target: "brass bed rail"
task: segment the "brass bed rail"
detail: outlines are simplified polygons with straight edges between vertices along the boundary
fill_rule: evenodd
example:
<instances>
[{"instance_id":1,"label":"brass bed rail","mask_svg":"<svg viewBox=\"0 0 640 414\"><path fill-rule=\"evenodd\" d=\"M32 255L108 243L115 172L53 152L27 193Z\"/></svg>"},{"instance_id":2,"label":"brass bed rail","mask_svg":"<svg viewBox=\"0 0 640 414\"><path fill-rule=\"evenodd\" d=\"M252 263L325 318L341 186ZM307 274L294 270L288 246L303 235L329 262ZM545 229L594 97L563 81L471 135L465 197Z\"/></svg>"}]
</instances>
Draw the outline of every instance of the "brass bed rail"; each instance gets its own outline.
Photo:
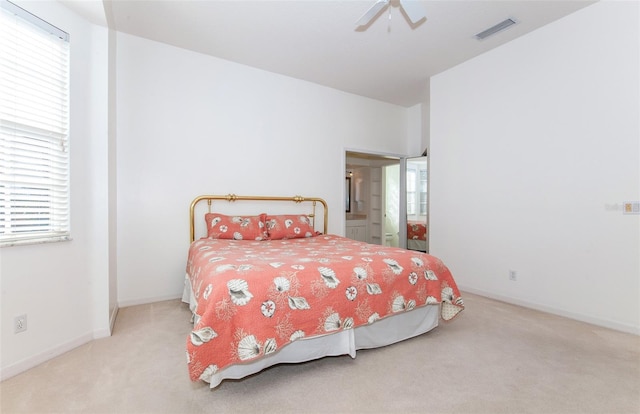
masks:
<instances>
[{"instance_id":1,"label":"brass bed rail","mask_svg":"<svg viewBox=\"0 0 640 414\"><path fill-rule=\"evenodd\" d=\"M233 194L225 195L202 195L195 198L190 205L190 240L192 243L195 239L195 211L196 205L202 201L206 201L208 205L208 211L211 212L211 206L214 201L224 201L233 202L242 200L243 201L290 201L298 204L308 202L312 203L312 213L306 214L311 218L313 227L315 229L316 207L318 202L322 204L323 208L323 233L327 235L328 223L328 210L327 203L321 198L296 196L290 197L266 196L240 196Z\"/></svg>"}]
</instances>

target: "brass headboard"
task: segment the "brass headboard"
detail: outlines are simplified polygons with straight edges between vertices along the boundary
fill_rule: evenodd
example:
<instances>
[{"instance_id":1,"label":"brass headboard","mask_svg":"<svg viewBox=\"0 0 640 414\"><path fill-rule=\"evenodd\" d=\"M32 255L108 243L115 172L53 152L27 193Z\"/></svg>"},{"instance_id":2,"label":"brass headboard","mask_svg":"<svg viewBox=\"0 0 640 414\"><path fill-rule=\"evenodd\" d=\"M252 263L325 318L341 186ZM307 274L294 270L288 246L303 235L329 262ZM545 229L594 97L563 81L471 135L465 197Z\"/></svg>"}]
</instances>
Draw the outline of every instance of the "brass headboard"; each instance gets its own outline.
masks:
<instances>
[{"instance_id":1,"label":"brass headboard","mask_svg":"<svg viewBox=\"0 0 640 414\"><path fill-rule=\"evenodd\" d=\"M202 195L195 198L192 202L190 208L190 239L192 243L195 239L195 208L198 203L206 200L210 213L213 200L225 200L229 202L234 202L239 200L252 201L290 201L300 204L298 203L310 202L312 205L312 212L307 214L312 220L312 224L315 229L316 206L319 201L323 206L323 233L327 235L328 221L328 209L327 204L324 200L320 198L304 197L300 196L286 197L262 196L240 196L233 194L226 195Z\"/></svg>"}]
</instances>

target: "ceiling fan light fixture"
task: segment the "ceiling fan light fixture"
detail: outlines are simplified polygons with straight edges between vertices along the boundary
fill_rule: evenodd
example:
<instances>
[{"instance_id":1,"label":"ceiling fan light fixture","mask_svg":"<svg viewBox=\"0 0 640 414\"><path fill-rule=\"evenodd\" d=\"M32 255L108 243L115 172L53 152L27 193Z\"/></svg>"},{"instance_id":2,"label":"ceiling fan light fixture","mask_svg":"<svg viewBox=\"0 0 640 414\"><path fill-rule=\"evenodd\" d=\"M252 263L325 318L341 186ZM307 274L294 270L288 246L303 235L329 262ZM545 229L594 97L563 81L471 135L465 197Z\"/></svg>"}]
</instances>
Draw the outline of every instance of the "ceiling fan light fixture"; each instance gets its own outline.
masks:
<instances>
[{"instance_id":1,"label":"ceiling fan light fixture","mask_svg":"<svg viewBox=\"0 0 640 414\"><path fill-rule=\"evenodd\" d=\"M391 0L377 0L356 22L356 26L364 26L368 24L385 8L389 6Z\"/></svg>"},{"instance_id":2,"label":"ceiling fan light fixture","mask_svg":"<svg viewBox=\"0 0 640 414\"><path fill-rule=\"evenodd\" d=\"M426 13L422 5L416 0L399 0L395 4L399 5L412 25L415 25L419 22L426 20ZM356 26L359 27L366 26L372 23L375 18L381 14L381 11L390 6L391 6L392 0L376 0L373 4L356 22Z\"/></svg>"},{"instance_id":3,"label":"ceiling fan light fixture","mask_svg":"<svg viewBox=\"0 0 640 414\"><path fill-rule=\"evenodd\" d=\"M415 0L399 0L400 5L411 22L411 23L415 25L420 21L426 18L426 14L424 9L422 5Z\"/></svg>"},{"instance_id":4,"label":"ceiling fan light fixture","mask_svg":"<svg viewBox=\"0 0 640 414\"><path fill-rule=\"evenodd\" d=\"M479 33L474 36L477 40L483 40L488 37L506 29L511 26L517 23L514 19L509 18Z\"/></svg>"}]
</instances>

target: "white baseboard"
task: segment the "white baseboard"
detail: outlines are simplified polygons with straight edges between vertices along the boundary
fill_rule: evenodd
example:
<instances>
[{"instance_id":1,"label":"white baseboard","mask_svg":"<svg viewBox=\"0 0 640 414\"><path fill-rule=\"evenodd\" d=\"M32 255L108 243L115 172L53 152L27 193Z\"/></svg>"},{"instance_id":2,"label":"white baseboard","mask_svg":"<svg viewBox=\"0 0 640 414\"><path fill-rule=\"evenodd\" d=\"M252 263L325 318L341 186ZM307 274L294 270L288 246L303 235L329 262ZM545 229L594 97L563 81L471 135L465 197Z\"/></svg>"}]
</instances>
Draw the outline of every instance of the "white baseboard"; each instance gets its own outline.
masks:
<instances>
[{"instance_id":1,"label":"white baseboard","mask_svg":"<svg viewBox=\"0 0 640 414\"><path fill-rule=\"evenodd\" d=\"M111 312L109 323L109 327L104 329L95 330L93 334L93 339L99 339L108 337L112 335L117 315L119 309L117 303Z\"/></svg>"},{"instance_id":2,"label":"white baseboard","mask_svg":"<svg viewBox=\"0 0 640 414\"><path fill-rule=\"evenodd\" d=\"M119 308L123 308L133 306L141 305L158 302L170 300L181 299L183 294L181 293L177 295L171 295L159 297L152 297L148 298L134 299L118 301Z\"/></svg>"},{"instance_id":3,"label":"white baseboard","mask_svg":"<svg viewBox=\"0 0 640 414\"><path fill-rule=\"evenodd\" d=\"M24 359L8 366L1 368L0 373L0 381L3 381L30 369L47 361L87 343L93 340L95 334L87 333L77 338L42 352L36 355Z\"/></svg>"},{"instance_id":4,"label":"white baseboard","mask_svg":"<svg viewBox=\"0 0 640 414\"><path fill-rule=\"evenodd\" d=\"M118 304L115 304L110 317L110 325L109 323L110 329L110 335L112 334L114 329L115 323L119 309L119 308Z\"/></svg>"},{"instance_id":5,"label":"white baseboard","mask_svg":"<svg viewBox=\"0 0 640 414\"><path fill-rule=\"evenodd\" d=\"M636 335L640 335L640 327L635 326L605 319L597 318L586 315L579 314L565 310L538 303L511 297L504 296L490 292L458 285L460 291L465 291L474 294L503 302L528 308L556 315L583 322L602 327Z\"/></svg>"},{"instance_id":6,"label":"white baseboard","mask_svg":"<svg viewBox=\"0 0 640 414\"><path fill-rule=\"evenodd\" d=\"M111 330L109 329L99 329L101 330L96 330L93 332L92 339L99 339L109 337L111 336Z\"/></svg>"}]
</instances>

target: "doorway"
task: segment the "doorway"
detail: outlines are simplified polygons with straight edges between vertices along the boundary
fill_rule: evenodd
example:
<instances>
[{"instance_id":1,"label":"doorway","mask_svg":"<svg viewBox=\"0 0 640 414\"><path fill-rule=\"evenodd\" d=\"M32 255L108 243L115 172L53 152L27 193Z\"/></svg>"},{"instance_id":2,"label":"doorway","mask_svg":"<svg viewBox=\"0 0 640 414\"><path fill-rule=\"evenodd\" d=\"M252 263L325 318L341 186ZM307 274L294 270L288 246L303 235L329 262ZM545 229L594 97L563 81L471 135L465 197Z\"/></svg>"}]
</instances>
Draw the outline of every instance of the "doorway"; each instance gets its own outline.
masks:
<instances>
[{"instance_id":1,"label":"doorway","mask_svg":"<svg viewBox=\"0 0 640 414\"><path fill-rule=\"evenodd\" d=\"M400 187L400 157L394 155L376 154L351 151L346 151L345 158L345 174L350 185L349 195L344 197L350 201L345 212L345 237L380 245L400 246L401 242L398 233L400 225Z\"/></svg>"}]
</instances>

